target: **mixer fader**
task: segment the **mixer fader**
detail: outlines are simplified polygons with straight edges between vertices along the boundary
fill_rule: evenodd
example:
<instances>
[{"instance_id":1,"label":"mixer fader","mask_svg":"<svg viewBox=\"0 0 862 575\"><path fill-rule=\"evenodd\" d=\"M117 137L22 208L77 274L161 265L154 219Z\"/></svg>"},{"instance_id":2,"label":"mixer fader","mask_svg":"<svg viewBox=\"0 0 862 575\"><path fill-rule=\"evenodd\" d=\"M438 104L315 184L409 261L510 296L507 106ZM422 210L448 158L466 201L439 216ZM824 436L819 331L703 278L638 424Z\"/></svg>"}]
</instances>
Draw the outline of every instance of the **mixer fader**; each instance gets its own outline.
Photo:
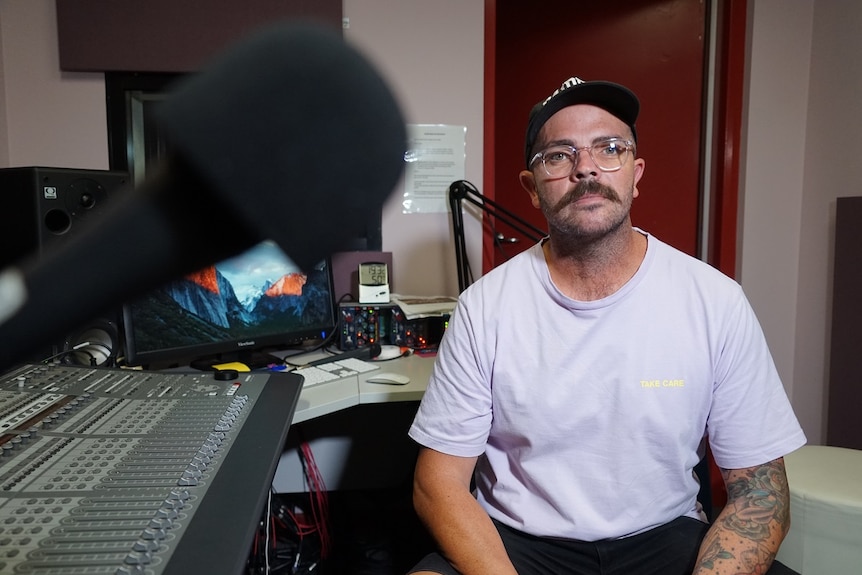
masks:
<instances>
[{"instance_id":1,"label":"mixer fader","mask_svg":"<svg viewBox=\"0 0 862 575\"><path fill-rule=\"evenodd\" d=\"M97 574L242 573L301 388L301 377L279 373L244 373L229 381L216 380L212 372L157 372L72 366L26 364L0 377L0 574Z\"/></svg>"}]
</instances>

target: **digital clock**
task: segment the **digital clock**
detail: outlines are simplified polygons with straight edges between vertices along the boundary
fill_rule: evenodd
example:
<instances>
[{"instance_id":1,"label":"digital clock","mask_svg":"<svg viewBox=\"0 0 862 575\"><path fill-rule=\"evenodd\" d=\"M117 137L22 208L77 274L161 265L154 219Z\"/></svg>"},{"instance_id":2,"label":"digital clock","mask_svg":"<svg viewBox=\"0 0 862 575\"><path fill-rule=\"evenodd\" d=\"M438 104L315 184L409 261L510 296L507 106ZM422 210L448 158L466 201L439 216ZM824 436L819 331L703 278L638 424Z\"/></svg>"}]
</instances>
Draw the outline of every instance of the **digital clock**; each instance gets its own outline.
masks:
<instances>
[{"instance_id":1,"label":"digital clock","mask_svg":"<svg viewBox=\"0 0 862 575\"><path fill-rule=\"evenodd\" d=\"M388 267L386 263L378 262L365 262L359 264L358 274L359 294L359 303L388 303L390 298L389 290Z\"/></svg>"}]
</instances>

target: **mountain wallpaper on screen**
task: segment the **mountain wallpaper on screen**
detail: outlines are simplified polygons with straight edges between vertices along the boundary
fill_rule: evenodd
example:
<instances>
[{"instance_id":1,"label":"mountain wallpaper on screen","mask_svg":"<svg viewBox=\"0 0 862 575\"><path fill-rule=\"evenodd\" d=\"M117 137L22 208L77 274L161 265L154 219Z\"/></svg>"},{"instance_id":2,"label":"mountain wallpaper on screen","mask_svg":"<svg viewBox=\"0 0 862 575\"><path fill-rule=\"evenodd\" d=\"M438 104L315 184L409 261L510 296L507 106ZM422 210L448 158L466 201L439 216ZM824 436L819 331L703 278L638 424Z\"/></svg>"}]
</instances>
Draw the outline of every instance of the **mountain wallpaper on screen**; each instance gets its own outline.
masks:
<instances>
[{"instance_id":1,"label":"mountain wallpaper on screen","mask_svg":"<svg viewBox=\"0 0 862 575\"><path fill-rule=\"evenodd\" d=\"M328 277L322 270L313 270L307 274L299 272L288 273L273 282L266 280L250 292L247 288L242 302L230 281L214 265L205 269L175 281L149 295L133 305L137 350L141 352L157 349L167 349L229 340L252 339L258 336L290 331L306 325L325 325L330 316Z\"/></svg>"}]
</instances>

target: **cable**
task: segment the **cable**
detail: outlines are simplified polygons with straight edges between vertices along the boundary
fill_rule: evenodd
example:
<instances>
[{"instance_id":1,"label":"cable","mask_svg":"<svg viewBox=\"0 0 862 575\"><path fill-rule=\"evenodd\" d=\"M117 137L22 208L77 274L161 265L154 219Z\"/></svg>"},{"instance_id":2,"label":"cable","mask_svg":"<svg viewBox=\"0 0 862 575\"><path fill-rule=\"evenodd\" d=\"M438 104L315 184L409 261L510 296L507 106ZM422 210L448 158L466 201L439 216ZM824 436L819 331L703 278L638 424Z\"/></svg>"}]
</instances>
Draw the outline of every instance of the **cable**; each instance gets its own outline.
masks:
<instances>
[{"instance_id":1,"label":"cable","mask_svg":"<svg viewBox=\"0 0 862 575\"><path fill-rule=\"evenodd\" d=\"M328 494L324 480L317 466L310 446L303 436L301 427L298 431L301 441L299 453L305 476L310 498L310 509L314 526L318 532L320 543L320 553L321 559L326 559L331 549L331 538L328 526L329 517Z\"/></svg>"},{"instance_id":2,"label":"cable","mask_svg":"<svg viewBox=\"0 0 862 575\"><path fill-rule=\"evenodd\" d=\"M87 342L82 342L72 347L49 356L42 359L40 363L46 364L53 360L79 352L83 353L89 356L91 365L95 365L94 363L96 359L94 354L88 350L83 349L94 344L93 342L85 341Z\"/></svg>"},{"instance_id":3,"label":"cable","mask_svg":"<svg viewBox=\"0 0 862 575\"><path fill-rule=\"evenodd\" d=\"M266 525L265 530L266 534L264 548L264 553L265 575L270 573L269 549L270 543L270 530L269 525L271 524L272 510L272 500L273 494L271 488L267 500L267 505L265 517L266 517Z\"/></svg>"}]
</instances>

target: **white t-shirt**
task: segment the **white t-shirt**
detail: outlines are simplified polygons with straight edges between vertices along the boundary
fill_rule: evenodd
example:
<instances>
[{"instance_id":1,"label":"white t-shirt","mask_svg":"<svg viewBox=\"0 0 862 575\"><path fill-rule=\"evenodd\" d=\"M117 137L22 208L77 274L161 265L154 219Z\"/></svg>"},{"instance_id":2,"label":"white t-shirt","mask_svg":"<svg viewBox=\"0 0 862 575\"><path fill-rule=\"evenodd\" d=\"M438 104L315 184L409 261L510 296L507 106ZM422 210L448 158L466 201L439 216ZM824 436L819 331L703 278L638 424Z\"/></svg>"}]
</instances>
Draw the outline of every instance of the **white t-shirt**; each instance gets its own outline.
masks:
<instances>
[{"instance_id":1,"label":"white t-shirt","mask_svg":"<svg viewBox=\"0 0 862 575\"><path fill-rule=\"evenodd\" d=\"M591 541L625 536L658 526L684 515L695 517L698 486L692 470L703 454L703 438L707 433L716 462L723 468L743 468L771 461L801 447L806 440L788 401L757 320L739 285L708 265L648 235L647 255L635 275L618 292L601 300L585 302L568 299L552 283L540 243L485 275L462 294L441 345L430 382L409 435L418 443L449 455L479 457L476 474L478 500L491 516L526 533Z\"/></svg>"}]
</instances>

